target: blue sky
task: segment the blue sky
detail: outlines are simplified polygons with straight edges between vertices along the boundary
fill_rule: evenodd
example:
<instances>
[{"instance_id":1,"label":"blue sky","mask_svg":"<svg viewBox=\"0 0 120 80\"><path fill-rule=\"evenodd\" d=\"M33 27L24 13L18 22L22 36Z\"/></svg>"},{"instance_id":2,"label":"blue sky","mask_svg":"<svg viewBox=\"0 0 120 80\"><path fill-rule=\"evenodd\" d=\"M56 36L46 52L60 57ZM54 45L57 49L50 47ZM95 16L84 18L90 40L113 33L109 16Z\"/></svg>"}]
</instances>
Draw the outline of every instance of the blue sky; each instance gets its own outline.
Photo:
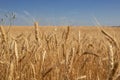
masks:
<instances>
[{"instance_id":1,"label":"blue sky","mask_svg":"<svg viewBox=\"0 0 120 80\"><path fill-rule=\"evenodd\" d=\"M34 20L35 21L38 21L40 25L74 25L74 26L78 25L83 26L90 25L96 25L95 17L98 20L101 25L120 25L120 0L0 0L0 19L4 17L4 13L5 14L8 12L15 12L16 15L16 19L14 23L16 25L33 25ZM6 19L6 23L4 24L8 24L9 22L10 21Z\"/></svg>"}]
</instances>

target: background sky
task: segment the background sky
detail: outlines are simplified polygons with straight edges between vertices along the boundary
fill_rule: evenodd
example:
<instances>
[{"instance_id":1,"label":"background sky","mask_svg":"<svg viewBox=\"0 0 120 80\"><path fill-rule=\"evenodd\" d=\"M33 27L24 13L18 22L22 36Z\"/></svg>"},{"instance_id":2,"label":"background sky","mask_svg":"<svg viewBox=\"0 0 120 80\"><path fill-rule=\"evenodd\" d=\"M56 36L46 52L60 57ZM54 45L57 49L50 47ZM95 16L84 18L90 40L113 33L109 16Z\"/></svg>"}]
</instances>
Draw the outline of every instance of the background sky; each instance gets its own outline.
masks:
<instances>
[{"instance_id":1,"label":"background sky","mask_svg":"<svg viewBox=\"0 0 120 80\"><path fill-rule=\"evenodd\" d=\"M120 0L0 0L0 19L3 18L5 19L5 24L8 24L9 22L9 20L3 16L9 12L15 12L16 16L16 18L14 22L15 25L33 25L34 20L35 21L38 21L40 25L72 25L76 26L80 25L81 26L85 26L90 25L88 26L95 25L97 24L96 19L98 20L101 25L112 25L110 26L116 25L116 26L120 25Z\"/></svg>"}]
</instances>

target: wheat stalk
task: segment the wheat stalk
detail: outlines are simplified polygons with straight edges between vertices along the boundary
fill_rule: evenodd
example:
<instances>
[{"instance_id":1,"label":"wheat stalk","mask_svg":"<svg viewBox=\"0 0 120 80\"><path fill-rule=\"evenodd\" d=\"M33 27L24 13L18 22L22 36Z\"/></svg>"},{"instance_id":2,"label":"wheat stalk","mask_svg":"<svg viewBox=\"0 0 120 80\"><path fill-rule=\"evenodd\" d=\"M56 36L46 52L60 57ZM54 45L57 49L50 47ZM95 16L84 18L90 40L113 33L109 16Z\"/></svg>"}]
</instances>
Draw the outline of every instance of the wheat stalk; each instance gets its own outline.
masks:
<instances>
[{"instance_id":1,"label":"wheat stalk","mask_svg":"<svg viewBox=\"0 0 120 80\"><path fill-rule=\"evenodd\" d=\"M31 61L30 63L31 67L32 67L34 79L36 80L36 74L34 65Z\"/></svg>"},{"instance_id":2,"label":"wheat stalk","mask_svg":"<svg viewBox=\"0 0 120 80\"><path fill-rule=\"evenodd\" d=\"M39 35L38 23L36 22L34 23L35 31L35 38L38 43L40 42Z\"/></svg>"},{"instance_id":3,"label":"wheat stalk","mask_svg":"<svg viewBox=\"0 0 120 80\"><path fill-rule=\"evenodd\" d=\"M68 70L69 68L69 74L71 72L72 68L75 55L75 48L72 48L71 56L70 54L69 57L69 61L68 68L69 66Z\"/></svg>"},{"instance_id":4,"label":"wheat stalk","mask_svg":"<svg viewBox=\"0 0 120 80\"><path fill-rule=\"evenodd\" d=\"M78 43L80 44L81 36L81 32L79 30L79 34L78 37L79 35L78 41L79 39Z\"/></svg>"},{"instance_id":5,"label":"wheat stalk","mask_svg":"<svg viewBox=\"0 0 120 80\"><path fill-rule=\"evenodd\" d=\"M0 25L0 31L3 38L3 42L6 42L7 40L5 32L2 25L1 27Z\"/></svg>"},{"instance_id":6,"label":"wheat stalk","mask_svg":"<svg viewBox=\"0 0 120 80\"><path fill-rule=\"evenodd\" d=\"M109 65L109 69L108 80L113 80L113 79L118 67L118 63L115 63L114 61L114 57L113 48L110 44L109 49L108 57L109 61L108 59Z\"/></svg>"},{"instance_id":7,"label":"wheat stalk","mask_svg":"<svg viewBox=\"0 0 120 80\"><path fill-rule=\"evenodd\" d=\"M76 80L82 80L87 78L87 76L85 75L79 77L78 76Z\"/></svg>"},{"instance_id":8,"label":"wheat stalk","mask_svg":"<svg viewBox=\"0 0 120 80\"><path fill-rule=\"evenodd\" d=\"M42 57L41 68L41 73L43 73L44 67L43 69L45 58L46 54L46 50L44 50ZM44 75L43 76L44 78Z\"/></svg>"},{"instance_id":9,"label":"wheat stalk","mask_svg":"<svg viewBox=\"0 0 120 80\"><path fill-rule=\"evenodd\" d=\"M118 64L115 64L114 59L114 55L115 53L113 51L113 45L116 49L117 50L118 49L117 42L107 33L103 30L100 31L105 35L107 40L108 40L109 44L109 48L108 57L108 70L109 68L108 73L108 80L113 80L113 78L115 74L118 67Z\"/></svg>"},{"instance_id":10,"label":"wheat stalk","mask_svg":"<svg viewBox=\"0 0 120 80\"><path fill-rule=\"evenodd\" d=\"M9 71L10 72L8 78L8 80L13 80L14 75L13 77L14 71L14 65L13 60L10 64Z\"/></svg>"},{"instance_id":11,"label":"wheat stalk","mask_svg":"<svg viewBox=\"0 0 120 80\"><path fill-rule=\"evenodd\" d=\"M70 27L68 25L66 34L65 39L65 43L67 41L70 31Z\"/></svg>"},{"instance_id":12,"label":"wheat stalk","mask_svg":"<svg viewBox=\"0 0 120 80\"><path fill-rule=\"evenodd\" d=\"M17 46L18 48L16 41L14 41L14 46L15 54L17 62L18 63L19 56L18 54L18 50Z\"/></svg>"},{"instance_id":13,"label":"wheat stalk","mask_svg":"<svg viewBox=\"0 0 120 80\"><path fill-rule=\"evenodd\" d=\"M117 49L118 47L116 40L112 38L110 34L109 34L103 30L100 31L106 36L106 38L113 47L114 45Z\"/></svg>"}]
</instances>

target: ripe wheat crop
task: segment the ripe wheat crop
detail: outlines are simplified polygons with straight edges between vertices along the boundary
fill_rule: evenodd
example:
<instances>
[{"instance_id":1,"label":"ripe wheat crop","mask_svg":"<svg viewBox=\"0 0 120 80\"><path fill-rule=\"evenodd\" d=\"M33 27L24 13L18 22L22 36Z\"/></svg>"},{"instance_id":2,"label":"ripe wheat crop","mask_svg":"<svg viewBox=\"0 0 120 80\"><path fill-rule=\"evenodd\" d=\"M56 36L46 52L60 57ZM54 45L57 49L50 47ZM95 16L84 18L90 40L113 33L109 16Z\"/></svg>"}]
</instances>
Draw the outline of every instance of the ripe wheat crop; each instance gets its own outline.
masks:
<instances>
[{"instance_id":1,"label":"ripe wheat crop","mask_svg":"<svg viewBox=\"0 0 120 80\"><path fill-rule=\"evenodd\" d=\"M10 31L9 30L9 35L7 35L7 28L3 26L0 26L0 80L120 80L120 67L119 63L120 59L120 28L116 27L112 28L113 27L103 27L99 28L93 27L73 27L69 26L65 27L66 26L56 27L40 27L36 22L35 25L30 27L12 27Z\"/></svg>"}]
</instances>

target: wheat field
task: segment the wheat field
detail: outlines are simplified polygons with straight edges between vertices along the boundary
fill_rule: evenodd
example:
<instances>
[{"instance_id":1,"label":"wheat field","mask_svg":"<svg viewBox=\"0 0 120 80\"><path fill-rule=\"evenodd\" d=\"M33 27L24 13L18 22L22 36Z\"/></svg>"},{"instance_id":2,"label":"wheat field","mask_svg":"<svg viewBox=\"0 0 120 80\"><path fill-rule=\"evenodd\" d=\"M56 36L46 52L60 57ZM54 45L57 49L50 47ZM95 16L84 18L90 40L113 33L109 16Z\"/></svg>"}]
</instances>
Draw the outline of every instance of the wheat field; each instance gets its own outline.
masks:
<instances>
[{"instance_id":1,"label":"wheat field","mask_svg":"<svg viewBox=\"0 0 120 80\"><path fill-rule=\"evenodd\" d=\"M44 27L38 26L38 24L33 25L35 26L27 27L23 26L21 27L17 26L11 27L9 31L7 26L0 26L0 80L120 80L120 49L120 28L118 27L83 27L61 26L54 26Z\"/></svg>"}]
</instances>

